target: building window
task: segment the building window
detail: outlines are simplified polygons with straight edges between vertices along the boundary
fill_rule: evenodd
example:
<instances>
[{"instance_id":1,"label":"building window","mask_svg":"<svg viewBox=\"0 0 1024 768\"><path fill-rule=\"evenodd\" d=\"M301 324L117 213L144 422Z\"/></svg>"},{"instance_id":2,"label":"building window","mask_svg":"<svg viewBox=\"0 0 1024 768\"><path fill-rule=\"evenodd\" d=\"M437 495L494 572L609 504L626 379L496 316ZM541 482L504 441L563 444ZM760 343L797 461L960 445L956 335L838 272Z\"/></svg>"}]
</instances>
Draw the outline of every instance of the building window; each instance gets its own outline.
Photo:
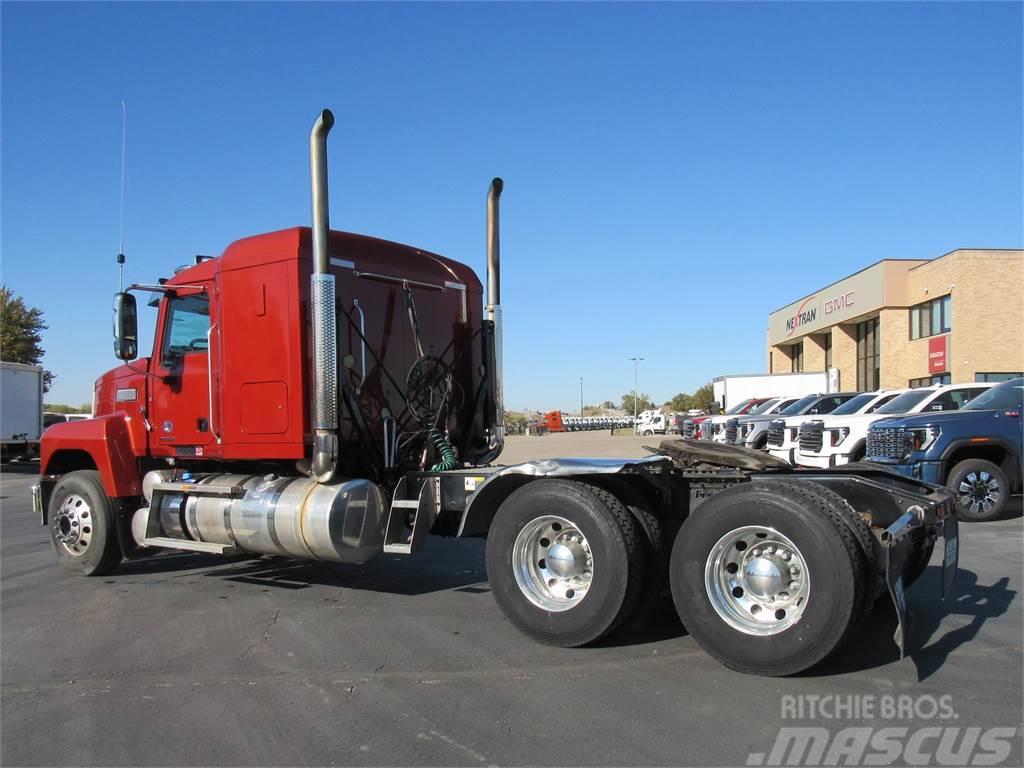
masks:
<instances>
[{"instance_id":1,"label":"building window","mask_svg":"<svg viewBox=\"0 0 1024 768\"><path fill-rule=\"evenodd\" d=\"M975 374L975 382L1000 382L1024 376L1023 372L979 372Z\"/></svg>"},{"instance_id":2,"label":"building window","mask_svg":"<svg viewBox=\"0 0 1024 768\"><path fill-rule=\"evenodd\" d=\"M946 333L951 330L951 295L941 297L909 308L910 333L909 338L913 340Z\"/></svg>"},{"instance_id":3,"label":"building window","mask_svg":"<svg viewBox=\"0 0 1024 768\"><path fill-rule=\"evenodd\" d=\"M948 373L943 373L930 376L908 380L910 388L916 388L947 384L951 384L951 375Z\"/></svg>"},{"instance_id":4,"label":"building window","mask_svg":"<svg viewBox=\"0 0 1024 768\"><path fill-rule=\"evenodd\" d=\"M879 321L877 317L870 320L857 324L857 391L871 391L878 388L880 371L879 360Z\"/></svg>"},{"instance_id":5,"label":"building window","mask_svg":"<svg viewBox=\"0 0 1024 768\"><path fill-rule=\"evenodd\" d=\"M800 342L791 346L791 372L802 372L804 369L804 346L803 342Z\"/></svg>"},{"instance_id":6,"label":"building window","mask_svg":"<svg viewBox=\"0 0 1024 768\"><path fill-rule=\"evenodd\" d=\"M826 373L832 366L832 333L828 333L824 335L824 366Z\"/></svg>"}]
</instances>

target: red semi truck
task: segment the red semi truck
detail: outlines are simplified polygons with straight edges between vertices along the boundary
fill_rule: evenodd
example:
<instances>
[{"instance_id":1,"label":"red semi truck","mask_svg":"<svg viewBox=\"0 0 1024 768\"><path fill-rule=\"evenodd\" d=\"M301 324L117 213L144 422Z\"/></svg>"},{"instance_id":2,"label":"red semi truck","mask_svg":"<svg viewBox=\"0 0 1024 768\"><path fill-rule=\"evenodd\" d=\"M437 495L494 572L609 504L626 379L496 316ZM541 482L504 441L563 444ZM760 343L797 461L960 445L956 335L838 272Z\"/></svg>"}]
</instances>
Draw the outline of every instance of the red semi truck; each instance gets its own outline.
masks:
<instances>
[{"instance_id":1,"label":"red semi truck","mask_svg":"<svg viewBox=\"0 0 1024 768\"><path fill-rule=\"evenodd\" d=\"M487 191L487 286L465 265L421 249L329 229L326 142L334 117L325 109L310 132L313 225L237 240L217 258L202 258L157 283L135 285L115 296L115 355L124 363L96 380L94 418L55 425L42 438L41 479L33 489L34 504L62 565L83 576L109 574L122 561L168 549L217 554L252 553L361 564L379 553L414 554L428 535L486 536L486 563L494 597L513 625L541 642L566 646L586 645L616 630L654 592L670 592L682 620L700 645L728 667L757 674L792 674L816 664L838 647L880 594L891 594L902 632L905 621L904 587L922 571L937 539L944 536L945 590L956 575L957 536L952 496L943 489L893 474L877 465L802 472L757 452L729 446L668 440L651 456L635 459L562 459L498 466L503 441L499 220L500 178ZM158 308L153 349L139 358L135 294L154 295Z\"/></svg>"}]
</instances>

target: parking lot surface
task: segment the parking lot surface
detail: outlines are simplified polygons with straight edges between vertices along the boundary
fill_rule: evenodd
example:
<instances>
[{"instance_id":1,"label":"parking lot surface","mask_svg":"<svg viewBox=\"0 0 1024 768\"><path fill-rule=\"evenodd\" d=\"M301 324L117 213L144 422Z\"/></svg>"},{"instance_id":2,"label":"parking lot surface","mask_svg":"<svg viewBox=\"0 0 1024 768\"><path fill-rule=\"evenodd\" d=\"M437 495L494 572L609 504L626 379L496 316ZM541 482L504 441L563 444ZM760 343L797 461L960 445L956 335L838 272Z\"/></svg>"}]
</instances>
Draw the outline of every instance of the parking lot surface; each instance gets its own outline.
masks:
<instances>
[{"instance_id":1,"label":"parking lot surface","mask_svg":"<svg viewBox=\"0 0 1024 768\"><path fill-rule=\"evenodd\" d=\"M794 679L765 679L733 673L708 658L673 617L634 622L597 647L571 650L539 646L516 631L501 615L487 588L482 540L429 539L425 551L410 558L384 556L358 567L263 558L231 558L174 553L124 564L108 578L73 577L56 564L47 533L32 516L29 497L33 469L6 467L0 483L2 699L2 763L6 765L738 765L769 763L781 726L824 726L833 734L845 726L1013 728L1004 765L1021 765L1022 524L1019 497L1004 521L961 526L961 571L957 594L945 605L940 600L937 560L907 594L914 621L912 657L901 661L891 638L895 625L890 608L882 601L856 636L826 665ZM640 455L659 439L584 433L511 438L503 461L578 455ZM914 703L906 718L846 716L837 719L797 717L784 704L817 696L854 697L860 702L902 695ZM939 721L923 703L945 696L956 717Z\"/></svg>"}]
</instances>

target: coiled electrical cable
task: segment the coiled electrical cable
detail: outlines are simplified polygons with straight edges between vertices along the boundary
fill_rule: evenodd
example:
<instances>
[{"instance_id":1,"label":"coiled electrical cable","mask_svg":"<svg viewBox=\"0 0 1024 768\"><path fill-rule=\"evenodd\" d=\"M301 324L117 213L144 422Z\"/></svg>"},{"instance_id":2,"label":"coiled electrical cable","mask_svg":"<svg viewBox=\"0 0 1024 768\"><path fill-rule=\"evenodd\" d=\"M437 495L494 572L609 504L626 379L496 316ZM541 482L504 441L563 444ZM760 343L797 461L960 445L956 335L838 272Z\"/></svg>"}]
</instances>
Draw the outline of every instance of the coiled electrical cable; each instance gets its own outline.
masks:
<instances>
[{"instance_id":1,"label":"coiled electrical cable","mask_svg":"<svg viewBox=\"0 0 1024 768\"><path fill-rule=\"evenodd\" d=\"M436 458L441 459L430 468L432 472L450 471L457 466L457 458L453 446L450 444L441 431L435 428L428 429L428 438L435 450Z\"/></svg>"}]
</instances>

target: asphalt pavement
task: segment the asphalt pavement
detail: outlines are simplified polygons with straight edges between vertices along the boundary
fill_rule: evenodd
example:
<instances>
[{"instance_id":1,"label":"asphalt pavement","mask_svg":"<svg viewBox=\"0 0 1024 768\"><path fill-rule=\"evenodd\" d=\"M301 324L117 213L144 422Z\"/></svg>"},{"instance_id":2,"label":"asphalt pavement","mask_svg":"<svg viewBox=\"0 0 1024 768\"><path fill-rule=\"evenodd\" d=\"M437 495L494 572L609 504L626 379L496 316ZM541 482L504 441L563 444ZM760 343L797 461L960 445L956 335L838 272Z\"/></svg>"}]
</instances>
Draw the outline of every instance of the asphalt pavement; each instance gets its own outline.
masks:
<instances>
[{"instance_id":1,"label":"asphalt pavement","mask_svg":"<svg viewBox=\"0 0 1024 768\"><path fill-rule=\"evenodd\" d=\"M791 725L825 727L833 735L847 725L878 727L1013 728L1001 765L1022 764L1022 523L1019 497L1003 521L962 526L959 592L943 604L937 559L908 594L916 653L901 661L891 638L896 622L883 601L840 653L810 673L787 679L758 678L727 671L702 652L672 615L634 622L597 647L569 650L537 645L516 631L498 610L487 587L482 540L429 539L425 551L410 558L384 556L358 567L284 560L169 554L123 564L113 575L92 579L76 577L61 569L30 507L31 468L5 467L0 483L0 761L4 765L728 765L769 764L781 728ZM546 455L634 455L653 439L587 434L512 438L505 461ZM794 715L793 704L823 696L857 702L910 701L902 713L848 710L837 717ZM946 702L945 718L929 711L929 701ZM922 748L934 760L938 737Z\"/></svg>"}]
</instances>

